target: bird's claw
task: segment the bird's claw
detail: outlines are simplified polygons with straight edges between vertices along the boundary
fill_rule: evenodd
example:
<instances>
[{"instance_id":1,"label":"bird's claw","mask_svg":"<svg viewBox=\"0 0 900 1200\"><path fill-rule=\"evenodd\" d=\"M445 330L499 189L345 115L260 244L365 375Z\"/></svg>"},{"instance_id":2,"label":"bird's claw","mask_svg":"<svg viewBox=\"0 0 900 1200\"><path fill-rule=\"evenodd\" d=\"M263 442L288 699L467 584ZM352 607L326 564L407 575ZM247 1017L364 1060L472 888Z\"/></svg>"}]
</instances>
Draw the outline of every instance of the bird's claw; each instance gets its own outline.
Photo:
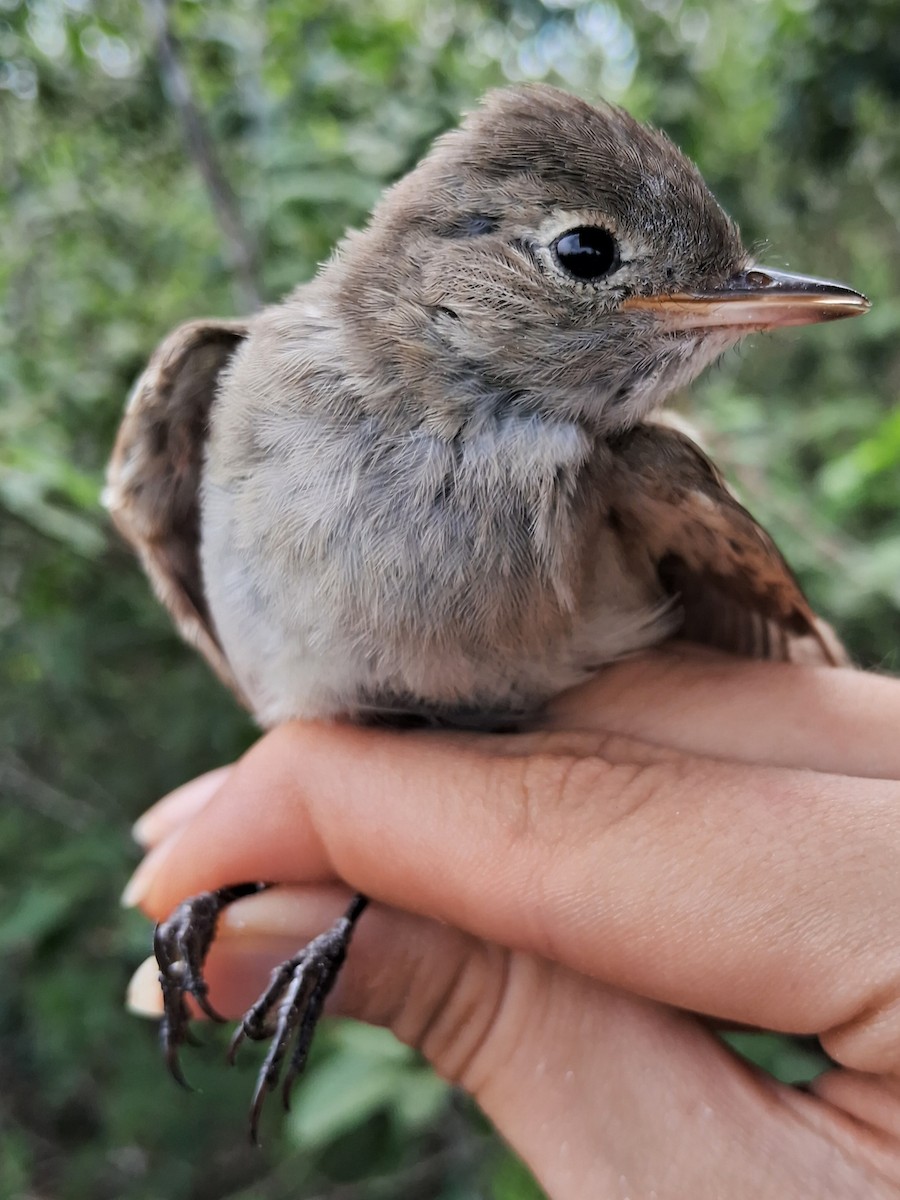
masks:
<instances>
[{"instance_id":1,"label":"bird's claw","mask_svg":"<svg viewBox=\"0 0 900 1200\"><path fill-rule=\"evenodd\" d=\"M264 884L247 884L199 894L183 902L167 920L158 924L154 932L154 951L159 967L159 978L163 999L163 1015L160 1028L160 1036L164 1057L170 1073L182 1087L189 1087L180 1065L179 1051L184 1044L197 1044L190 1027L191 1015L185 998L190 995L204 1014L218 1023L225 1020L210 1004L204 972L205 960L214 939L218 918L223 908L237 899L263 889Z\"/></svg>"},{"instance_id":2,"label":"bird's claw","mask_svg":"<svg viewBox=\"0 0 900 1200\"><path fill-rule=\"evenodd\" d=\"M232 1063L243 1039L272 1041L258 1077L250 1109L249 1122L251 1141L257 1143L259 1120L266 1098L278 1084L289 1047L294 1040L287 1069L281 1082L281 1095L284 1108L288 1111L292 1087L306 1067L311 1043L327 997L337 979L345 958L355 923L367 903L364 897L357 896L345 914L326 932L313 939L300 953L275 968L265 991L245 1014L232 1039L228 1055Z\"/></svg>"},{"instance_id":3,"label":"bird's claw","mask_svg":"<svg viewBox=\"0 0 900 1200\"><path fill-rule=\"evenodd\" d=\"M257 1080L250 1111L250 1137L256 1144L260 1115L267 1096L278 1085L287 1051L295 1039L288 1066L280 1085L283 1105L288 1110L292 1086L305 1068L312 1040L327 997L342 967L356 922L369 901L359 894L331 929L312 940L304 949L275 969L264 992L244 1015L231 1041L227 1058L233 1063L238 1046L245 1040L273 1039ZM262 891L270 885L256 882L199 894L183 902L166 921L156 926L154 944L164 1005L160 1034L164 1056L170 1073L181 1086L189 1087L180 1066L179 1051L184 1044L197 1044L190 1027L191 1016L186 999L189 995L210 1019L220 1022L225 1019L210 1004L204 972L205 961L214 938L220 912L236 899Z\"/></svg>"}]
</instances>

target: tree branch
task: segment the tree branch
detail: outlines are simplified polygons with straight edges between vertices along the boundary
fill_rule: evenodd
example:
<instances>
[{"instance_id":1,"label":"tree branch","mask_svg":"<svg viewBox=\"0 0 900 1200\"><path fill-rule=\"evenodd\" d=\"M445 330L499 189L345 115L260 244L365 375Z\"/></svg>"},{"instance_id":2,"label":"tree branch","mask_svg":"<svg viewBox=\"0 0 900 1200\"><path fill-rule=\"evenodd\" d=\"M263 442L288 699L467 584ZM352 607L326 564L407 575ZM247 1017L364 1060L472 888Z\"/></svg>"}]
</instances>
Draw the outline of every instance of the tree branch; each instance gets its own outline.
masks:
<instances>
[{"instance_id":1,"label":"tree branch","mask_svg":"<svg viewBox=\"0 0 900 1200\"><path fill-rule=\"evenodd\" d=\"M221 167L208 123L197 101L188 75L181 59L180 45L171 28L167 0L143 0L155 43L160 76L165 95L180 117L188 150L202 178L226 246L229 260L234 271L242 308L248 311L261 306L260 271L256 244L243 219L238 200Z\"/></svg>"}]
</instances>

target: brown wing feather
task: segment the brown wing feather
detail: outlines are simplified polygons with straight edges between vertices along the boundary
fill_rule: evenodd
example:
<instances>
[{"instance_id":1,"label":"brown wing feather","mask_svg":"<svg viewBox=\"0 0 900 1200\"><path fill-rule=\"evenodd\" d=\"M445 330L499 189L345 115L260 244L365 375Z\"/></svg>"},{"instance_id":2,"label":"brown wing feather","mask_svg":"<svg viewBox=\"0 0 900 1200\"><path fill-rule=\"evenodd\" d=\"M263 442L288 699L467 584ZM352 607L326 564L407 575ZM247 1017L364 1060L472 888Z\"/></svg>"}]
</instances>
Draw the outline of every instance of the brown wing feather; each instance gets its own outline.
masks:
<instances>
[{"instance_id":1,"label":"brown wing feather","mask_svg":"<svg viewBox=\"0 0 900 1200\"><path fill-rule=\"evenodd\" d=\"M768 534L733 497L715 466L686 434L667 425L647 424L636 427L615 441L615 519L622 527L622 541L626 554L645 558L635 569L654 569L665 591L680 600L684 612L680 637L748 657L834 665L847 664L848 656L830 627L814 614L796 578Z\"/></svg>"},{"instance_id":2,"label":"brown wing feather","mask_svg":"<svg viewBox=\"0 0 900 1200\"><path fill-rule=\"evenodd\" d=\"M175 329L155 351L129 399L108 468L105 501L116 526L136 551L160 600L170 612L182 636L203 654L222 681L244 702L219 644L204 595L199 554L199 491L208 419L219 375L247 333L248 323L237 321L195 321Z\"/></svg>"}]
</instances>

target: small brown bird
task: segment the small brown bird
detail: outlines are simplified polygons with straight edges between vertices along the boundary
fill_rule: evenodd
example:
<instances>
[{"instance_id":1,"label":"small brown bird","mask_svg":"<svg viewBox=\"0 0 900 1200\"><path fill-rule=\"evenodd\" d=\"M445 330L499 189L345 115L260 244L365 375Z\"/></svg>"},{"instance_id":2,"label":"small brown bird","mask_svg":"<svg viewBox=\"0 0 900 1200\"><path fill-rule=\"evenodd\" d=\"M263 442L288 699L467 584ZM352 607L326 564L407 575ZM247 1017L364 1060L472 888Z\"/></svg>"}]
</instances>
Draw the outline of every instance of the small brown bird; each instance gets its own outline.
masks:
<instances>
[{"instance_id":1,"label":"small brown bird","mask_svg":"<svg viewBox=\"0 0 900 1200\"><path fill-rule=\"evenodd\" d=\"M109 469L108 505L180 629L264 727L292 718L345 718L514 730L552 697L615 659L674 636L744 655L831 664L846 660L837 638L813 612L774 543L728 491L715 467L688 437L657 416L666 398L749 332L863 314L869 301L844 286L758 267L693 165L664 137L613 106L594 107L547 86L496 91L382 199L365 230L349 234L316 277L281 302L244 321L200 320L177 329L153 355L129 402ZM239 1027L237 1039L274 1036L254 1097L251 1130L296 1035L283 1095L303 1067L313 1029L366 899L359 896L340 922L281 968ZM187 994L211 1015L202 966L223 904L266 885L249 883L188 901L155 934L165 1005L162 1036L171 1069L187 1033Z\"/></svg>"}]
</instances>

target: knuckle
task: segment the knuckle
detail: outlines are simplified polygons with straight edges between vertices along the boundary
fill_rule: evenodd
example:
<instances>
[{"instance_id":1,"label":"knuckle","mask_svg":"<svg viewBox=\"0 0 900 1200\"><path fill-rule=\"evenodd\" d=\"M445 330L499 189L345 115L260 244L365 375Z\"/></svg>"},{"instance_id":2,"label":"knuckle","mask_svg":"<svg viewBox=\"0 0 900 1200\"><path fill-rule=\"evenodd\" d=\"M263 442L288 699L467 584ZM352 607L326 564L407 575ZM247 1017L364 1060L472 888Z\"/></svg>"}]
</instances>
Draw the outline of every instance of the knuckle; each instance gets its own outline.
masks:
<instances>
[{"instance_id":1,"label":"knuckle","mask_svg":"<svg viewBox=\"0 0 900 1200\"><path fill-rule=\"evenodd\" d=\"M642 763L611 761L599 753L583 754L541 752L504 765L505 802L503 808L508 841L511 845L532 844L542 847L576 844L586 838L594 840L614 825L635 817L673 785L678 785L686 765L675 761Z\"/></svg>"},{"instance_id":2,"label":"knuckle","mask_svg":"<svg viewBox=\"0 0 900 1200\"><path fill-rule=\"evenodd\" d=\"M821 1034L820 1041L827 1054L843 1067L875 1076L880 1075L900 1076L900 979L894 977L880 988L851 1019Z\"/></svg>"},{"instance_id":3,"label":"knuckle","mask_svg":"<svg viewBox=\"0 0 900 1200\"><path fill-rule=\"evenodd\" d=\"M680 776L687 769L683 763L611 763L596 755L582 757L541 755L527 758L514 766L517 773L504 810L502 836L497 840L510 860L509 870L526 880L528 900L517 915L525 944L550 961L565 961L571 932L568 914L579 911L583 897L595 890L598 871L604 878L617 876L625 864L641 862L652 848L670 836L665 827L687 790Z\"/></svg>"},{"instance_id":4,"label":"knuckle","mask_svg":"<svg viewBox=\"0 0 900 1200\"><path fill-rule=\"evenodd\" d=\"M445 1079L475 1095L495 1067L497 1036L509 987L511 952L503 947L478 941L471 941L460 967L448 977L442 990L434 994L424 1019L411 1042Z\"/></svg>"}]
</instances>

